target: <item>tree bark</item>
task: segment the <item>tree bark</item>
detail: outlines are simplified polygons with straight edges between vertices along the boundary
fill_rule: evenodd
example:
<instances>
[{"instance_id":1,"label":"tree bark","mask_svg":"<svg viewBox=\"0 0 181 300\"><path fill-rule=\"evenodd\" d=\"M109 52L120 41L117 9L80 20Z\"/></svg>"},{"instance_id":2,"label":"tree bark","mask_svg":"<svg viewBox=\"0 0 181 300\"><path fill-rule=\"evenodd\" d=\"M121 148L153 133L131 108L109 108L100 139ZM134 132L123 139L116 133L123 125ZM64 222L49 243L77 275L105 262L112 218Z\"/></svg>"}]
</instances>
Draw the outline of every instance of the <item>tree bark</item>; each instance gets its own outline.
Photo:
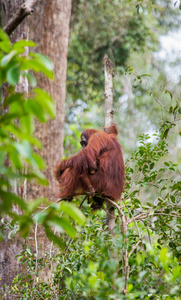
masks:
<instances>
[{"instance_id":1,"label":"tree bark","mask_svg":"<svg viewBox=\"0 0 181 300\"><path fill-rule=\"evenodd\" d=\"M15 256L21 253L23 241L18 236L10 237L10 231L7 227L4 232L6 238L0 244L1 253L0 258L0 285L3 286L4 284L9 285L11 284L13 279L16 275L22 271L22 267L21 264L17 264L17 259ZM0 4L1 18L2 27L4 27L12 17L14 14L24 2L24 0L16 0L12 1L8 0L1 0ZM14 31L11 37L11 41L14 42L18 40L24 39L28 39L28 30L27 21L22 23L21 23L19 27ZM17 87L17 91L21 92L23 91L27 92L28 88L26 78ZM5 93L7 86L4 84L1 91L2 99L6 96ZM14 191L18 193L18 189L15 182ZM0 289L0 296L3 292L3 288ZM7 297L6 299L11 299Z\"/></svg>"},{"instance_id":2,"label":"tree bark","mask_svg":"<svg viewBox=\"0 0 181 300\"><path fill-rule=\"evenodd\" d=\"M109 127L113 122L114 111L113 108L113 79L115 71L113 65L111 61L105 53L104 58L104 64L105 84L105 127ZM113 205L109 202L106 203L107 211L106 219L107 219L105 226L106 224L108 227L109 233L110 231L113 235L113 230L115 226L115 210Z\"/></svg>"},{"instance_id":3,"label":"tree bark","mask_svg":"<svg viewBox=\"0 0 181 300\"><path fill-rule=\"evenodd\" d=\"M44 54L50 57L54 63L55 67L55 80L51 81L38 73L38 86L44 89L51 94L56 104L57 114L56 119L45 124L36 124L36 131L35 135L39 138L43 145L43 149L38 153L43 156L46 162L47 166L45 174L49 182L49 187L41 187L34 184L28 185L27 194L28 192L28 199L33 199L40 196L49 198L57 193L56 188L56 184L53 175L54 166L61 158L63 151L64 112L65 95L66 87L66 78L67 60L69 33L69 26L71 10L71 0L48 0L42 1L38 0L35 9L35 13L24 20L13 32L11 36L12 42L23 39L32 39L37 43L37 47L36 51ZM8 240L8 230L6 238L1 244L0 269L1 285L5 284L9 285L16 274L21 272L21 267L17 263L17 258L13 258L19 254L22 248L22 241L16 237L14 239ZM2 27L4 27L24 2L24 0L1 0ZM41 252L45 249L47 244L44 232L39 232L36 246L41 248ZM18 86L18 90L23 87ZM27 87L22 89L27 91ZM36 252L35 247L33 243L33 247Z\"/></svg>"},{"instance_id":4,"label":"tree bark","mask_svg":"<svg viewBox=\"0 0 181 300\"><path fill-rule=\"evenodd\" d=\"M113 110L113 82L114 72L113 65L111 61L105 53L104 58L104 66L105 84L105 127L109 127L113 122L114 111Z\"/></svg>"},{"instance_id":5,"label":"tree bark","mask_svg":"<svg viewBox=\"0 0 181 300\"><path fill-rule=\"evenodd\" d=\"M27 16L32 14L34 10L33 11L33 6L36 4L37 0L28 0L22 4L17 11L8 22L4 27L3 29L9 36L16 28L25 18Z\"/></svg>"},{"instance_id":6,"label":"tree bark","mask_svg":"<svg viewBox=\"0 0 181 300\"><path fill-rule=\"evenodd\" d=\"M45 174L49 182L49 187L43 187L32 185L28 186L28 194L29 198L44 197L52 198L58 192L54 178L54 168L57 162L60 161L63 153L64 123L64 107L66 91L66 81L67 59L69 35L69 28L71 9L71 0L46 0L40 2L33 15L29 23L30 33L30 40L37 42L37 51L48 56L53 61L54 65L55 79L51 81L40 74L38 76L38 86L46 90L52 96L55 101L57 114L55 120L51 120L46 124L36 123L36 135L41 141L43 145L43 149L40 152L47 164Z\"/></svg>"}]
</instances>

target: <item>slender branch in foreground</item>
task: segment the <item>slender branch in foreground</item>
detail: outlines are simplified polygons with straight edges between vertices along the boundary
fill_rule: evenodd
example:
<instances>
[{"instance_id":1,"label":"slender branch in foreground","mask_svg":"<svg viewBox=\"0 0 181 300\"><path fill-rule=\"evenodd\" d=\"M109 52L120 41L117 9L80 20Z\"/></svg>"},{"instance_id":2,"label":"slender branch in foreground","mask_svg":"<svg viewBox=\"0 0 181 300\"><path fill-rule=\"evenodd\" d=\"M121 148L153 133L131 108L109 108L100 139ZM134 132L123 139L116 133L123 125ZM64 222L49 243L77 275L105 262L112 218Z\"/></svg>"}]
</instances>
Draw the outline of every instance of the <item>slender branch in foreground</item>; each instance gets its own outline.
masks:
<instances>
[{"instance_id":1,"label":"slender branch in foreground","mask_svg":"<svg viewBox=\"0 0 181 300\"><path fill-rule=\"evenodd\" d=\"M34 10L33 7L36 4L37 0L28 0L22 4L19 9L13 16L9 21L7 25L6 24L3 29L8 35L12 35L11 34L25 18L27 16L32 14Z\"/></svg>"}]
</instances>

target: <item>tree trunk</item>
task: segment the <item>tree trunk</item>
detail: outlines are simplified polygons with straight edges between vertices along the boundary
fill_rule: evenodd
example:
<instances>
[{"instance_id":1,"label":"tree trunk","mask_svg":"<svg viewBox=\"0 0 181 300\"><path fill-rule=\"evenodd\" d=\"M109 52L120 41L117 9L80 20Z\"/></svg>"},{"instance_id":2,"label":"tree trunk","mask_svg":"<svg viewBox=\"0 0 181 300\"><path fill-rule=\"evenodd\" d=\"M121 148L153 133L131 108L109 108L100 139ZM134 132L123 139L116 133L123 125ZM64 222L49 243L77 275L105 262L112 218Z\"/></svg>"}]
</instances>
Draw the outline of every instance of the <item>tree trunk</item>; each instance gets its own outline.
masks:
<instances>
[{"instance_id":1,"label":"tree trunk","mask_svg":"<svg viewBox=\"0 0 181 300\"><path fill-rule=\"evenodd\" d=\"M108 57L106 53L104 56L104 64L105 84L105 127L109 127L113 122L114 111L113 110L113 79L115 71L113 65L111 61ZM115 226L115 210L113 205L108 202L106 204L107 211L106 220L105 226L106 224L108 227L109 232L111 232L114 236L113 230Z\"/></svg>"},{"instance_id":2,"label":"tree trunk","mask_svg":"<svg viewBox=\"0 0 181 300\"><path fill-rule=\"evenodd\" d=\"M35 136L39 138L43 146L39 153L44 159L46 163L46 169L44 173L49 182L49 186L39 186L34 183L28 183L27 193L28 195L28 199L34 199L38 197L45 197L54 200L55 195L58 193L57 184L54 178L54 170L55 166L61 159L63 152L64 124L64 108L65 104L66 88L67 54L68 56L69 27L71 11L71 0L45 0L38 2L35 10L29 22L30 39L37 43L36 51L49 57L54 62L54 80L51 81L41 74L36 74L37 81L39 87L47 91L51 95L55 102L56 106L56 116L55 120L51 120L44 124L36 123L36 127ZM43 230L39 227L37 228L36 245L36 249L39 249L37 254L41 257L44 252L49 250L50 243L47 239ZM42 279L46 282L50 277L49 270L43 269L40 275L40 280ZM32 240L30 245L32 249L35 249L34 239Z\"/></svg>"},{"instance_id":3,"label":"tree trunk","mask_svg":"<svg viewBox=\"0 0 181 300\"><path fill-rule=\"evenodd\" d=\"M15 276L22 271L21 264L17 264L17 258L14 257L21 253L23 240L17 236L9 238L10 233L10 229L6 229L5 233L5 239L1 242L0 247L1 251L0 262L0 279L1 277L0 285L5 285L3 284L9 285L12 281ZM7 0L1 0L0 4L1 18L1 23L2 27L4 27L20 6L25 1L21 0L13 0L15 1ZM11 41L14 42L18 40L24 39L28 39L28 31L27 20L24 20L17 28L13 33L11 37ZM17 91L21 92L23 91L27 92L28 88L26 78L17 87ZM6 96L5 93L7 86L4 84L1 91L2 99ZM18 193L18 189L15 182L14 188L13 186L14 192ZM0 296L1 294L2 288L0 291Z\"/></svg>"},{"instance_id":4,"label":"tree trunk","mask_svg":"<svg viewBox=\"0 0 181 300\"><path fill-rule=\"evenodd\" d=\"M49 198L56 194L56 185L53 176L54 165L60 160L63 152L64 111L66 84L67 55L68 51L69 27L71 8L71 0L48 0L42 1L38 0L34 8L35 10L32 16L27 17L16 29L12 34L11 38L12 42L23 39L32 39L37 43L37 47L36 51L44 54L50 57L54 63L55 67L55 80L51 82L41 74L38 74L38 86L46 90L53 98L56 104L57 114L56 119L45 124L36 124L36 135L43 144L43 148L39 154L43 156L47 165L45 174L49 182L49 187L43 187L32 184L28 185L27 194L28 199L33 199L40 196ZM16 237L9 240L7 230L7 238L1 243L0 270L1 285L5 284L9 285L16 274L21 272L21 267L17 263L17 258L13 258L19 254L22 248L22 241ZM8 21L17 10L24 2L24 0L0 0L1 10L2 28L6 25ZM40 241L43 245L42 250L46 248L45 233L39 233L38 246ZM18 87L18 91L27 91L27 86L23 84Z\"/></svg>"},{"instance_id":5,"label":"tree trunk","mask_svg":"<svg viewBox=\"0 0 181 300\"><path fill-rule=\"evenodd\" d=\"M54 62L55 79L51 81L40 74L38 76L38 86L46 90L52 96L55 101L57 114L55 120L51 120L46 124L36 124L36 135L41 141L43 145L43 148L40 152L46 162L46 169L45 174L49 182L49 187L44 187L36 186L31 184L28 188L28 198L45 197L51 198L58 192L54 178L54 168L57 162L60 161L63 153L64 112L64 108L66 89L66 79L67 61L69 32L69 28L71 9L71 0L46 0L44 1L40 1L29 23L30 33L30 40L37 42L37 51L48 56Z\"/></svg>"}]
</instances>

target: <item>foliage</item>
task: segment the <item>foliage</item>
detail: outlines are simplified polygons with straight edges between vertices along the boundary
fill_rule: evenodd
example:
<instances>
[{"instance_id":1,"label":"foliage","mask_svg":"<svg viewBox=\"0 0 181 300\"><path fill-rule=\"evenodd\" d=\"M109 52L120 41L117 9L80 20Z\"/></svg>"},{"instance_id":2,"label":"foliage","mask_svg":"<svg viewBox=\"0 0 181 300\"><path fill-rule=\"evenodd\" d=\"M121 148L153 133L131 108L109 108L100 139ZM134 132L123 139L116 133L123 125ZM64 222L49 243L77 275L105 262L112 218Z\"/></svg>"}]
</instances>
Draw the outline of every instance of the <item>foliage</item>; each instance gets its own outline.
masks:
<instances>
[{"instance_id":1,"label":"foliage","mask_svg":"<svg viewBox=\"0 0 181 300\"><path fill-rule=\"evenodd\" d=\"M33 150L33 146L38 148L42 147L40 141L34 137L35 126L34 122L35 118L42 123L47 122L49 118L55 118L55 106L51 96L44 91L36 86L36 79L31 70L35 72L41 72L51 79L53 79L53 64L48 58L41 54L30 52L27 57L25 48L35 46L34 42L25 40L19 41L12 45L8 37L1 29L0 34L0 80L5 98L1 100L0 131L0 203L1 218L6 215L10 216L13 224L18 223L21 236L25 237L29 235L30 226L35 222L43 224L47 236L58 245L62 247L62 241L59 236L53 233L52 227L56 227L58 231L65 230L71 237L75 236L75 230L71 224L69 216L82 225L84 217L76 208L69 204L53 204L36 215L34 215L41 203L45 202L45 199L38 199L28 202L23 199L24 191L24 185L27 180L37 179L39 184L48 184L46 177L39 171L45 168L45 163L42 157ZM26 78L32 87L31 98L24 93L17 92L17 84L22 81L23 77L26 84ZM1 219L1 239L3 236L3 227L6 226L6 219ZM13 209L13 204L20 209L17 213L17 208ZM60 213L64 214L59 218Z\"/></svg>"},{"instance_id":2,"label":"foliage","mask_svg":"<svg viewBox=\"0 0 181 300\"><path fill-rule=\"evenodd\" d=\"M174 121L173 114L179 112L180 85L172 80L173 76L173 63L180 64L176 59L177 47L173 47L173 53L171 57L159 58L158 52L161 48L160 37L171 34L180 29L180 12L178 8L178 0L176 6L169 0L159 1L155 0L149 1L110 1L101 0L95 1L86 1L74 0L72 7L72 17L68 59L67 89L65 135L75 137L69 126L73 124L81 131L89 124L89 128L98 128L104 125L104 105L102 105L104 98L103 56L106 52L115 64L116 74L114 78L114 101L115 121L118 125L121 143L123 147L126 159L136 148L136 141L143 132L151 134L155 131L160 129L161 122L167 120ZM181 132L178 121L177 126L172 132L169 145L174 151L178 142L178 135L174 132ZM73 149L71 143L67 140L64 148L73 154L77 151ZM137 70L137 74L127 74L126 70L129 65L134 66L134 71ZM169 116L164 108L157 102L156 98L171 112ZM142 76L142 85L137 76ZM167 69L171 59L171 67ZM177 154L181 158L179 153L174 153L175 158ZM167 44L171 44L169 37ZM145 78L144 74L150 74Z\"/></svg>"},{"instance_id":3,"label":"foliage","mask_svg":"<svg viewBox=\"0 0 181 300\"><path fill-rule=\"evenodd\" d=\"M151 143L149 135L142 135L139 140L139 145L137 149L131 156L126 165L127 169L127 174L125 190L122 201L121 214L117 211L117 219L114 238L108 232L102 229L102 225L105 220L105 215L104 211L95 212L91 213L90 208L84 204L84 212L88 217L85 227L78 229L77 239L65 239L67 246L65 251L47 253L37 261L36 254L32 254L27 248L18 259L28 267L25 275L19 274L14 280L13 287L7 288L6 292L16 296L20 299L30 298L35 299L94 299L98 300L111 299L180 299L181 279L181 245L179 236L181 227L181 209L180 205L181 193L181 183L176 169L176 165L164 159L168 151L167 145L162 133L154 135ZM41 271L51 269L52 276L49 283L41 279ZM122 230L126 223L126 231Z\"/></svg>"},{"instance_id":4,"label":"foliage","mask_svg":"<svg viewBox=\"0 0 181 300\"><path fill-rule=\"evenodd\" d=\"M149 1L149 4L135 1L118 1L114 0L110 2L104 0L92 1L94 2L73 0L72 26L68 60L68 79L67 77L68 99L72 96L74 100L81 99L87 102L88 99L98 101L103 100L103 94L101 91L104 85L103 66L103 57L105 53L109 54L114 61L117 67L124 67L131 53L135 52L143 53L147 47L153 52L158 48L158 32L153 29L159 27L161 22L165 32L169 28L167 19L163 17L169 11L169 1L161 1L165 3L154 1ZM117 94L117 88L114 88L115 97ZM169 12L169 15L173 16L173 12Z\"/></svg>"}]
</instances>

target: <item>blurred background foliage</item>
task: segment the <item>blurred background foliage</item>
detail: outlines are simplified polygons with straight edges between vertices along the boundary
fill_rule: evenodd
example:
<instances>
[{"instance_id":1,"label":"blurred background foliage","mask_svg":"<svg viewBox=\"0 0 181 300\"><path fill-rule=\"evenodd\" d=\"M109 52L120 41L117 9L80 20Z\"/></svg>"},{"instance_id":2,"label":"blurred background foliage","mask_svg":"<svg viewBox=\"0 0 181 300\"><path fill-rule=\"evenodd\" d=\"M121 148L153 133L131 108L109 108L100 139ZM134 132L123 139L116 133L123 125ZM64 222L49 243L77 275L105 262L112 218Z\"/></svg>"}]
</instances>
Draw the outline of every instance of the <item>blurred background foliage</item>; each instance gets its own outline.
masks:
<instances>
[{"instance_id":1,"label":"blurred background foliage","mask_svg":"<svg viewBox=\"0 0 181 300\"><path fill-rule=\"evenodd\" d=\"M104 84L103 57L106 52L115 64L116 73L114 80L114 98L115 120L119 129L119 138L124 150L124 155L126 159L136 147L136 141L139 135L143 133L151 134L160 128L161 124L167 120L172 121L177 117L172 112L179 102L180 90L180 78L178 70L173 74L173 69L179 62L179 43L173 44L171 38L174 33L179 33L180 27L180 18L179 1L142 1L138 2L134 0L126 1L114 1L97 0L93 1L81 0L73 0L72 6L71 29L68 59L67 89L65 134L65 153L75 153L80 147L75 141L83 129L92 127L99 128L104 127ZM177 162L181 162L181 147L179 140L180 123L178 120L174 128L168 136L170 142L170 149ZM170 57L163 47L162 40L168 45ZM156 97L171 112L170 114L157 102ZM139 75L147 74L140 81Z\"/></svg>"}]
</instances>

